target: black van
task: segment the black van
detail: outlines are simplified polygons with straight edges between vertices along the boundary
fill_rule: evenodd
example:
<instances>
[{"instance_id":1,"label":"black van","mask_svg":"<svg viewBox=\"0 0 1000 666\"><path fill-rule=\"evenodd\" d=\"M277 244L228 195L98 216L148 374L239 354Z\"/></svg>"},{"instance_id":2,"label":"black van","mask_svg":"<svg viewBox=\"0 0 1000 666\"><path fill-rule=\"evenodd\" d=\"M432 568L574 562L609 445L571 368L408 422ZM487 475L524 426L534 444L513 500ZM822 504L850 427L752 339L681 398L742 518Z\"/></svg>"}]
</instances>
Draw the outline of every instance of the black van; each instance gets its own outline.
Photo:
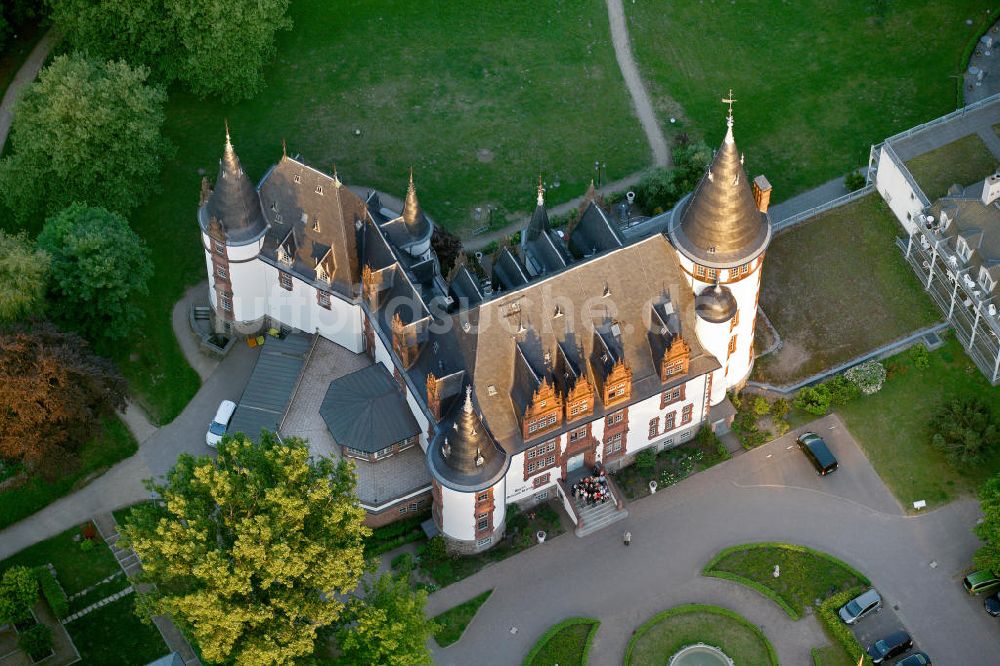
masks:
<instances>
[{"instance_id":1,"label":"black van","mask_svg":"<svg viewBox=\"0 0 1000 666\"><path fill-rule=\"evenodd\" d=\"M799 447L810 461L816 469L819 475L823 476L835 471L838 467L838 462L822 438L811 432L805 432L797 440Z\"/></svg>"}]
</instances>

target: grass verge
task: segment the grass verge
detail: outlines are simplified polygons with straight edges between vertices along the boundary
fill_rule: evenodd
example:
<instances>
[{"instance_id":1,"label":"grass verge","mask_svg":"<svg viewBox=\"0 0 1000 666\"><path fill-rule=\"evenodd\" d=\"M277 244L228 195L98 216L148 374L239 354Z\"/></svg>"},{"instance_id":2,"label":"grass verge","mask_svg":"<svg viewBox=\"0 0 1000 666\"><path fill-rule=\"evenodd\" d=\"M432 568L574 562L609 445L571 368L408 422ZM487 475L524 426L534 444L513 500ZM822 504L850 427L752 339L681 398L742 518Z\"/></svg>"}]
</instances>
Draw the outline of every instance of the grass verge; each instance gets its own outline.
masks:
<instances>
[{"instance_id":1,"label":"grass verge","mask_svg":"<svg viewBox=\"0 0 1000 666\"><path fill-rule=\"evenodd\" d=\"M19 552L0 562L0 572L14 566L36 567L49 563L55 567L58 580L67 594L71 596L84 590L98 583L102 580L120 571L117 561L109 548L98 540L90 551L82 550L79 542L73 539L80 534L80 527L74 527L60 534L35 544Z\"/></svg>"},{"instance_id":2,"label":"grass verge","mask_svg":"<svg viewBox=\"0 0 1000 666\"><path fill-rule=\"evenodd\" d=\"M779 662L773 647L759 628L737 614L722 607L694 604L680 606L658 613L636 630L629 642L624 659L625 666L641 666L659 664L685 646L702 642L719 648L737 664L746 664L778 666Z\"/></svg>"},{"instance_id":3,"label":"grass verge","mask_svg":"<svg viewBox=\"0 0 1000 666\"><path fill-rule=\"evenodd\" d=\"M983 3L976 0L890 2L866 0L843 0L834 4L818 0L803 0L792 3L673 2L668 11L655 2L625 3L630 36L641 73L647 82L662 125L670 127L669 117L680 117L676 125L711 139L710 145L718 145L724 132L725 107L719 101L732 88L735 94L736 140L746 155L748 174L766 173L779 201L867 163L870 144L955 109L955 77L963 72L962 52L980 28L965 21L983 14ZM935 34L934 40L915 40L911 36Z\"/></svg>"},{"instance_id":4,"label":"grass verge","mask_svg":"<svg viewBox=\"0 0 1000 666\"><path fill-rule=\"evenodd\" d=\"M437 626L434 632L434 637L439 646L446 647L458 641L482 604L489 598L493 590L491 589L436 616L433 619Z\"/></svg>"},{"instance_id":5,"label":"grass verge","mask_svg":"<svg viewBox=\"0 0 1000 666\"><path fill-rule=\"evenodd\" d=\"M764 269L761 306L784 341L781 349L757 360L753 379L781 385L789 384L856 357L941 319L940 313L925 293L894 242L900 226L876 193L824 213L777 236L769 248Z\"/></svg>"},{"instance_id":6,"label":"grass verge","mask_svg":"<svg viewBox=\"0 0 1000 666\"><path fill-rule=\"evenodd\" d=\"M848 654L841 645L835 643L831 645L812 649L811 654L814 666L856 666L856 661L851 659Z\"/></svg>"},{"instance_id":7,"label":"grass verge","mask_svg":"<svg viewBox=\"0 0 1000 666\"><path fill-rule=\"evenodd\" d=\"M1000 391L990 385L965 353L958 340L948 333L943 346L929 354L930 365L923 369L916 367L910 355L904 352L887 360L887 380L879 393L861 397L836 410L885 483L905 508L911 507L913 501L924 499L932 509L959 496L974 494L984 481L1000 471L1000 449L986 454L980 464L955 466L939 451L932 446L929 429L930 421L943 404L955 397L976 396L986 401L995 415L1000 416Z\"/></svg>"},{"instance_id":8,"label":"grass verge","mask_svg":"<svg viewBox=\"0 0 1000 666\"><path fill-rule=\"evenodd\" d=\"M799 545L771 542L732 546L718 553L703 569L702 575L731 580L756 590L776 603L794 620L801 618L806 607L839 591L869 584L869 580L853 567L827 554ZM773 575L775 565L779 567L779 578Z\"/></svg>"},{"instance_id":9,"label":"grass verge","mask_svg":"<svg viewBox=\"0 0 1000 666\"><path fill-rule=\"evenodd\" d=\"M0 492L0 530L35 513L54 501L77 489L119 461L132 455L138 450L138 444L122 420L115 415L104 419L100 434L85 445L82 451L80 468L74 473L51 482L38 478L29 479L22 484Z\"/></svg>"},{"instance_id":10,"label":"grass verge","mask_svg":"<svg viewBox=\"0 0 1000 666\"><path fill-rule=\"evenodd\" d=\"M595 618L577 618L567 619L549 628L535 644L523 661L523 666L586 666L592 641L600 624Z\"/></svg>"},{"instance_id":11,"label":"grass verge","mask_svg":"<svg viewBox=\"0 0 1000 666\"><path fill-rule=\"evenodd\" d=\"M995 171L998 161L977 134L971 134L962 138L916 157L906 162L906 166L929 200L933 202L946 195L949 187L956 183L964 187L981 180Z\"/></svg>"},{"instance_id":12,"label":"grass verge","mask_svg":"<svg viewBox=\"0 0 1000 666\"><path fill-rule=\"evenodd\" d=\"M106 605L66 625L68 631L82 658L82 663L95 666L141 666L166 655L169 651L155 626L143 623L136 615L134 609L134 595L129 595Z\"/></svg>"}]
</instances>

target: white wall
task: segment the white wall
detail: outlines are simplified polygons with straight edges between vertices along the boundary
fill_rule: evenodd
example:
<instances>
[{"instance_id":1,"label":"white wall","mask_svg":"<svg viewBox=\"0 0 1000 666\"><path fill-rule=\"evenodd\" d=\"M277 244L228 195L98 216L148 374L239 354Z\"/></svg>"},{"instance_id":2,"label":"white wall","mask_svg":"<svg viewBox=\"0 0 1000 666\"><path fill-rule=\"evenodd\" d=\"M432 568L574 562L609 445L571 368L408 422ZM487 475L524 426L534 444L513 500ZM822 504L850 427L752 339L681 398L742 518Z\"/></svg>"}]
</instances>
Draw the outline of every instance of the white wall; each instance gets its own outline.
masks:
<instances>
[{"instance_id":1,"label":"white wall","mask_svg":"<svg viewBox=\"0 0 1000 666\"><path fill-rule=\"evenodd\" d=\"M735 297L738 307L739 319L737 325L730 333L730 338L737 335L737 345L735 350L726 360L723 356L720 360L726 369L726 390L730 389L741 384L748 376L752 368L751 351L753 347L754 327L757 311L757 302L762 276L762 263L758 262L754 270L741 280L727 285Z\"/></svg>"},{"instance_id":2,"label":"white wall","mask_svg":"<svg viewBox=\"0 0 1000 666\"><path fill-rule=\"evenodd\" d=\"M910 183L903 172L906 166L897 164L893 159L887 148L883 145L880 149L877 172L875 178L875 184L878 191L899 221L910 234L917 230L917 226L914 221L922 212L924 205L922 198L922 193L917 192Z\"/></svg>"},{"instance_id":3,"label":"white wall","mask_svg":"<svg viewBox=\"0 0 1000 666\"><path fill-rule=\"evenodd\" d=\"M441 514L443 534L451 538L464 541L475 541L475 492L459 492L451 489L441 483L442 510ZM493 528L500 527L505 519L506 501L506 487L505 480L501 477L493 487L494 506L493 517Z\"/></svg>"}]
</instances>

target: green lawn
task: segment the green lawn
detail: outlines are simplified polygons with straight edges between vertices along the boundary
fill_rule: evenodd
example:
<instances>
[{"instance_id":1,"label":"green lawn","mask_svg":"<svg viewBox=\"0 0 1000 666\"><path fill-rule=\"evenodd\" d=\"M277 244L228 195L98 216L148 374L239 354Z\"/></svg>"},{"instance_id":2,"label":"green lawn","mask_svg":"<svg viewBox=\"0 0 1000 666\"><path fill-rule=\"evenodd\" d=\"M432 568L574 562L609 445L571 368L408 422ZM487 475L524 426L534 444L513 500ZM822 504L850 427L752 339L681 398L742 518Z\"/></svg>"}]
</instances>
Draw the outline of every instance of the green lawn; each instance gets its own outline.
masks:
<instances>
[{"instance_id":1,"label":"green lawn","mask_svg":"<svg viewBox=\"0 0 1000 666\"><path fill-rule=\"evenodd\" d=\"M932 415L943 403L956 396L976 395L988 402L996 415L1000 418L1000 391L990 386L953 336L948 335L944 346L930 354L930 366L925 370L916 369L905 352L888 361L889 376L880 392L870 396L864 396L837 410L879 474L906 509L916 500L928 500L930 510L961 495L975 493L985 480L1000 471L1000 451L995 451L979 465L955 467L931 445L928 424Z\"/></svg>"},{"instance_id":2,"label":"green lawn","mask_svg":"<svg viewBox=\"0 0 1000 666\"><path fill-rule=\"evenodd\" d=\"M88 588L120 570L114 555L108 547L99 542L90 551L83 551L73 538L80 533L80 527L75 527L60 534L35 544L0 562L0 572L17 565L33 567L50 563L55 567L58 580L67 594L71 596Z\"/></svg>"},{"instance_id":3,"label":"green lawn","mask_svg":"<svg viewBox=\"0 0 1000 666\"><path fill-rule=\"evenodd\" d=\"M724 134L725 107L718 100L734 89L737 142L746 155L749 176L764 172L774 187L775 199L779 201L867 163L869 146L895 133L953 110L956 105L956 82L951 76L961 74L963 49L979 28L964 21L980 17L985 6L980 0L919 0L896 2L864 0L779 2L775 0L680 2L625 2L632 45L663 122L674 114L682 119L680 124L705 137L715 147ZM918 35L933 35L932 39L914 38Z\"/></svg>"},{"instance_id":4,"label":"green lawn","mask_svg":"<svg viewBox=\"0 0 1000 666\"><path fill-rule=\"evenodd\" d=\"M941 319L893 240L902 231L890 211L875 193L824 213L781 234L773 240L764 263L763 284L760 304L784 342L781 349L757 360L753 379L779 384L789 384L853 358Z\"/></svg>"},{"instance_id":5,"label":"green lawn","mask_svg":"<svg viewBox=\"0 0 1000 666\"><path fill-rule=\"evenodd\" d=\"M432 619L438 624L434 633L435 641L442 647L446 647L458 641L480 607L489 597L493 593L491 589L436 616Z\"/></svg>"},{"instance_id":6,"label":"green lawn","mask_svg":"<svg viewBox=\"0 0 1000 666\"><path fill-rule=\"evenodd\" d=\"M122 420L115 416L104 419L102 433L85 446L81 454L81 465L77 472L52 482L48 482L38 478L30 480L19 486L0 493L0 530L40 510L50 503L83 485L86 481L102 472L119 461L132 455L137 451L138 445Z\"/></svg>"},{"instance_id":7,"label":"green lawn","mask_svg":"<svg viewBox=\"0 0 1000 666\"><path fill-rule=\"evenodd\" d=\"M142 666L169 653L168 649L155 626L143 624L134 613L134 595L128 595L66 625L67 630L80 653L83 663L89 666Z\"/></svg>"},{"instance_id":8,"label":"green lawn","mask_svg":"<svg viewBox=\"0 0 1000 666\"><path fill-rule=\"evenodd\" d=\"M832 645L813 649L812 654L814 666L855 666L856 661L849 656L839 644Z\"/></svg>"},{"instance_id":9,"label":"green lawn","mask_svg":"<svg viewBox=\"0 0 1000 666\"><path fill-rule=\"evenodd\" d=\"M548 194L551 204L583 194L597 159L606 163L606 177L613 180L647 166L650 152L632 110L611 46L605 3L595 0L514 1L473 7L457 0L436 3L431 12L424 5L396 0L349 0L337 3L303 0L290 4L294 28L278 35L276 60L266 71L267 88L255 99L234 105L199 99L176 87L170 89L165 134L177 147L176 155L167 161L151 202L129 217L132 225L152 249L155 273L142 305L146 316L141 331L114 352L141 404L158 425L174 419L198 388L198 377L185 361L170 328L171 309L186 287L206 278L195 215L202 172L214 180L222 150L224 119L228 118L236 148L248 173L256 181L280 155L282 138L309 163L338 173L350 184L373 186L402 195L410 165L414 167L422 205L436 221L455 231L467 231L486 222L472 219L474 207L495 206L494 226L502 225L505 215L532 209L538 172L561 183Z\"/></svg>"},{"instance_id":10,"label":"green lawn","mask_svg":"<svg viewBox=\"0 0 1000 666\"><path fill-rule=\"evenodd\" d=\"M794 619L802 618L806 608L814 605L816 600L822 600L837 592L868 583L866 578L848 565L825 554L800 546L778 543L761 543L730 547L719 553L703 570L704 575L733 580L756 590L776 602ZM779 566L779 578L773 576L775 566Z\"/></svg>"},{"instance_id":11,"label":"green lawn","mask_svg":"<svg viewBox=\"0 0 1000 666\"><path fill-rule=\"evenodd\" d=\"M591 642L600 624L597 620L589 618L570 618L550 628L536 643L523 662L524 666L587 666L587 656Z\"/></svg>"},{"instance_id":12,"label":"green lawn","mask_svg":"<svg viewBox=\"0 0 1000 666\"><path fill-rule=\"evenodd\" d=\"M752 664L756 666L778 666L778 659L771 645L759 628L731 611L718 607L692 604L673 608L656 615L636 630L629 643L624 660L625 666L642 666L665 663L667 659L681 648L690 644L703 643L718 647L737 664Z\"/></svg>"},{"instance_id":13,"label":"green lawn","mask_svg":"<svg viewBox=\"0 0 1000 666\"><path fill-rule=\"evenodd\" d=\"M996 170L998 162L981 138L974 133L909 160L906 164L912 175L930 201L933 202L946 194L949 187L956 183L964 187L980 181Z\"/></svg>"}]
</instances>

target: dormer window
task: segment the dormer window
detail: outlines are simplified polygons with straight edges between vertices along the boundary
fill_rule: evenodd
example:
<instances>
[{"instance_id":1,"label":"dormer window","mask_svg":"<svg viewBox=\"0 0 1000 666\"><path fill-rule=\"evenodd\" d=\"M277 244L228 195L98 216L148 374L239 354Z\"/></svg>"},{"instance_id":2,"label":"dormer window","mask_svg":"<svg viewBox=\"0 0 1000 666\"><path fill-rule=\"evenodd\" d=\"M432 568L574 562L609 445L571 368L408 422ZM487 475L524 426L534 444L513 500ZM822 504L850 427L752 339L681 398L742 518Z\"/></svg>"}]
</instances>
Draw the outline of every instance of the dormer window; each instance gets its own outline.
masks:
<instances>
[{"instance_id":1,"label":"dormer window","mask_svg":"<svg viewBox=\"0 0 1000 666\"><path fill-rule=\"evenodd\" d=\"M278 248L277 257L279 262L289 265L293 263L293 258L284 244Z\"/></svg>"},{"instance_id":2,"label":"dormer window","mask_svg":"<svg viewBox=\"0 0 1000 666\"><path fill-rule=\"evenodd\" d=\"M323 195L323 189L322 185L317 185L315 190L315 194L316 193L320 195Z\"/></svg>"},{"instance_id":3,"label":"dormer window","mask_svg":"<svg viewBox=\"0 0 1000 666\"><path fill-rule=\"evenodd\" d=\"M293 176L293 179L294 183L298 184L301 183L301 176L297 174Z\"/></svg>"},{"instance_id":4,"label":"dormer window","mask_svg":"<svg viewBox=\"0 0 1000 666\"><path fill-rule=\"evenodd\" d=\"M964 237L958 236L956 242L956 249L957 253L962 260L963 261L968 261L971 256L971 249Z\"/></svg>"},{"instance_id":5,"label":"dormer window","mask_svg":"<svg viewBox=\"0 0 1000 666\"><path fill-rule=\"evenodd\" d=\"M320 225L318 217L314 217L313 219L312 226L312 230L315 232L320 232Z\"/></svg>"},{"instance_id":6,"label":"dormer window","mask_svg":"<svg viewBox=\"0 0 1000 666\"><path fill-rule=\"evenodd\" d=\"M995 281L994 281L985 267L980 267L979 283L986 292L991 292L995 285Z\"/></svg>"}]
</instances>

